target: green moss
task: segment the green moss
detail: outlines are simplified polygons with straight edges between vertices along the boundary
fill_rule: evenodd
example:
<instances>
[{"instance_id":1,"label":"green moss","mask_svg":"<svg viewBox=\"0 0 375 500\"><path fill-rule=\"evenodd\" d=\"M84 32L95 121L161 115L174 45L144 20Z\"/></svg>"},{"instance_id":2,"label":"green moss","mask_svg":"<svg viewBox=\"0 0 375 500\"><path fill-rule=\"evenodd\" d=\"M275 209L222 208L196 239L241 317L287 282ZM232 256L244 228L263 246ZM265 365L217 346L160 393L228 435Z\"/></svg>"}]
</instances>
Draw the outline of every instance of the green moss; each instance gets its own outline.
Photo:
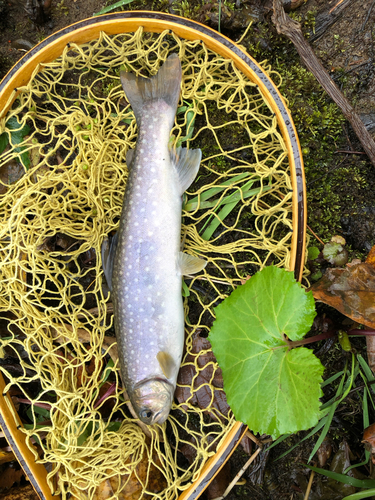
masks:
<instances>
[{"instance_id":1,"label":"green moss","mask_svg":"<svg viewBox=\"0 0 375 500\"><path fill-rule=\"evenodd\" d=\"M339 166L344 157L336 152L342 148L347 149L344 129L345 119L337 105L332 101L311 73L301 65L299 56L290 41L276 33L274 26L264 23L252 28L243 43L254 58L258 61L267 61L275 71L279 73L282 79L280 91L287 100L294 120L303 152L307 186L308 224L323 241L329 241L332 235L342 232L341 216L346 213L350 215L358 204L358 198L363 196L363 191L369 188L369 181L365 166L359 164L359 157L354 157L351 166ZM338 68L333 71L333 78L343 91L347 90L351 92L354 84L358 92L361 82ZM314 31L315 21L315 13L311 10L304 17L294 12L291 16L301 23L307 37ZM277 76L270 76L277 81ZM336 44L342 43L338 38Z\"/></svg>"}]
</instances>

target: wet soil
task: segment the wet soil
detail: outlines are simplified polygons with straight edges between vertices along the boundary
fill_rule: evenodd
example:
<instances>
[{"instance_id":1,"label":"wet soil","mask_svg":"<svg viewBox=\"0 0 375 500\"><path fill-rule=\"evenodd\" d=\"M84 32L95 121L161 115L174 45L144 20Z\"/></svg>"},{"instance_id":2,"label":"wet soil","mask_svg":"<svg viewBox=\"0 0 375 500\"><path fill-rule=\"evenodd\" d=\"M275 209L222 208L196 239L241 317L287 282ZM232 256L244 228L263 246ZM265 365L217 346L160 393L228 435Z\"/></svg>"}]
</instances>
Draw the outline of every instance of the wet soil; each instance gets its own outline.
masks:
<instances>
[{"instance_id":1,"label":"wet soil","mask_svg":"<svg viewBox=\"0 0 375 500\"><path fill-rule=\"evenodd\" d=\"M375 167L368 160L348 123L338 118L336 133L331 135L322 152L319 143L319 124L309 133L306 124L313 114L309 108L301 110L300 104L293 101L290 88L294 93L293 82L286 80L285 92L290 101L305 156L307 188L309 205L308 223L315 233L326 242L335 234L342 234L347 239L351 257L364 257L375 243ZM321 31L340 2L333 0L308 0L292 14L303 23L305 33L323 64L354 106L370 132L375 134L375 68L374 64L375 12L372 0L353 0L325 30ZM54 0L45 2L44 10L36 0L0 0L0 79L27 50L51 34L77 21L90 17L106 5L102 0ZM236 486L228 496L229 500L303 499L310 473L304 465L317 439L318 433L278 461L278 457L300 441L308 433L302 432L289 438L268 452L266 447L244 474L246 484ZM231 2L223 0L219 27L230 38L237 41L250 20L254 22L251 38L245 39L243 43L247 48L256 47L255 58L265 56L274 64L286 67L293 61L298 65L298 56L291 44L278 37L270 19L270 1L250 0ZM352 463L363 461L364 451L361 443L363 427L360 393L354 390L337 410L328 434L328 440L332 450L327 467L333 464L333 456L342 469L349 448ZM132 9L162 10L192 18L218 29L219 15L218 2L152 1L137 0L128 6ZM348 357L337 344L328 339L318 344L315 351L326 368L325 379L343 369ZM354 491L316 475L310 499L337 500ZM225 472L224 482L228 483L250 457L239 447L230 461L230 470ZM339 328L346 319L330 308L319 305L318 314L320 319L328 316ZM324 402L333 397L337 385L325 387ZM353 347L365 355L365 342L357 338ZM301 97L307 101L313 90L306 84L303 91L309 93ZM322 94L322 102L327 109L332 103ZM367 466L359 470L367 477L371 472ZM374 418L374 412L370 407L370 424ZM318 242L310 234L310 245ZM217 492L212 492L205 498L213 498ZM322 119L321 130L325 127Z\"/></svg>"}]
</instances>

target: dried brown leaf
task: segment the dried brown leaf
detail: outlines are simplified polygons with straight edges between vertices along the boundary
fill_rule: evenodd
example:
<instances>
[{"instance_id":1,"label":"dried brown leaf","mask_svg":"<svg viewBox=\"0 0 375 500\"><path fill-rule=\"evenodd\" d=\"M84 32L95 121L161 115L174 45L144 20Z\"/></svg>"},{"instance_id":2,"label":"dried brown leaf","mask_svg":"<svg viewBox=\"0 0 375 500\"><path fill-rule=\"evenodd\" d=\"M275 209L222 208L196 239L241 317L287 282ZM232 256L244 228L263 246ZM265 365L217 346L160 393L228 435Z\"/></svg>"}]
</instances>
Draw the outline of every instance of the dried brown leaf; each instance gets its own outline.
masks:
<instances>
[{"instance_id":1,"label":"dried brown leaf","mask_svg":"<svg viewBox=\"0 0 375 500\"><path fill-rule=\"evenodd\" d=\"M192 351L186 357L184 365L181 368L178 377L175 395L180 404L187 402L197 406L205 411L208 407L218 410L222 414L226 416L230 410L223 387L222 370L216 366L216 359L211 349L211 345L208 339L200 336L198 331L194 333L192 340ZM220 417L217 412L207 411L215 421ZM194 363L197 356L196 364L198 368L198 373ZM193 392L190 388L193 380Z\"/></svg>"},{"instance_id":2,"label":"dried brown leaf","mask_svg":"<svg viewBox=\"0 0 375 500\"><path fill-rule=\"evenodd\" d=\"M370 264L375 267L375 244L371 249L366 259L366 263Z\"/></svg>"},{"instance_id":3,"label":"dried brown leaf","mask_svg":"<svg viewBox=\"0 0 375 500\"><path fill-rule=\"evenodd\" d=\"M328 269L326 273L319 282L313 285L311 289L316 300L319 300L335 308L345 315L351 318L352 320L365 325L371 328L375 328L375 267L368 263L360 263L345 269Z\"/></svg>"},{"instance_id":4,"label":"dried brown leaf","mask_svg":"<svg viewBox=\"0 0 375 500\"><path fill-rule=\"evenodd\" d=\"M12 467L14 466L10 465L1 473L0 480L0 486L1 490L3 488L7 489L12 487L15 483L19 483L21 479L21 478L24 474L23 470L19 468L18 464L17 463L17 467Z\"/></svg>"}]
</instances>

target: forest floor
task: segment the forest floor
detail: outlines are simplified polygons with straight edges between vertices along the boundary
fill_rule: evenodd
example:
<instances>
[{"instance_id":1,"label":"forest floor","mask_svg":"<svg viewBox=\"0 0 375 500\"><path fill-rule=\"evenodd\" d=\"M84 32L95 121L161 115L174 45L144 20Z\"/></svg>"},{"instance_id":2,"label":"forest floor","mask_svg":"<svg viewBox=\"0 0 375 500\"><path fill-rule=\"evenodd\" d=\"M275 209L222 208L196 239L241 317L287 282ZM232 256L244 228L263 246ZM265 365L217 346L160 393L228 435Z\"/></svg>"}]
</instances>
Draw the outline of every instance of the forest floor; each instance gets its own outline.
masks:
<instances>
[{"instance_id":1,"label":"forest floor","mask_svg":"<svg viewBox=\"0 0 375 500\"><path fill-rule=\"evenodd\" d=\"M271 9L268 1L250 0L231 2L224 0L221 7L220 28L223 33L235 41L239 39L249 22L254 22L242 44L258 62L267 59L283 79L280 90L288 100L299 136L304 156L308 204L309 246L323 247L314 234L326 244L334 235L344 236L349 254L349 261L355 258L364 259L375 243L375 167L368 159L347 121L310 74L303 69L297 53L291 43L277 33L271 19ZM307 0L297 9L292 11L292 16L301 22L305 35L330 75L352 104L370 132L375 134L375 68L374 64L375 18L374 2L370 0L353 0L330 25L333 11L339 8L336 0ZM27 0L26 5L18 0L0 0L0 80L25 52L51 34L75 22L92 16L106 5L103 0L52 0L49 7L41 8L36 0ZM303 499L310 473L305 465L319 433L307 440L282 459L275 461L279 456L301 440L308 432L302 432L292 436L269 452L265 449L244 475L247 483L234 488L227 498L231 500ZM337 407L327 438L330 457L325 467L342 472L349 462L360 463L364 458L362 404L360 396L354 391ZM126 7L133 10L162 10L200 21L218 30L219 18L218 2L197 0L159 1L135 0ZM327 370L325 378L343 369L349 355L342 350L339 344L328 339L319 343L315 351ZM338 500L355 491L353 487L315 475L309 500ZM319 305L316 329L320 331L318 323L327 318L339 329L346 322L346 318L327 306ZM232 477L249 458L244 451L236 451L230 463ZM323 402L328 401L335 393L337 385L331 384L325 388ZM363 338L354 340L353 345L357 352L367 354ZM328 264L309 263L312 274L325 270ZM361 477L371 477L372 471L369 465L359 469ZM375 419L374 410L370 408L370 423Z\"/></svg>"}]
</instances>

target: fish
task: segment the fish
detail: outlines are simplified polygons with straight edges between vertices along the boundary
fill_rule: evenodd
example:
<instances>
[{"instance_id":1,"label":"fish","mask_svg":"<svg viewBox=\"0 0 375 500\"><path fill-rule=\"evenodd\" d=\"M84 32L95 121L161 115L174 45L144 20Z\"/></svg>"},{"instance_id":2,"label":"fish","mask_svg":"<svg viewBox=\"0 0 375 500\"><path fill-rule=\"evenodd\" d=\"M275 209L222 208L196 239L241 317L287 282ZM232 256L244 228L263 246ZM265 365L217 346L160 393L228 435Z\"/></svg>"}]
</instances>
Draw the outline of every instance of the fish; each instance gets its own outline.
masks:
<instances>
[{"instance_id":1,"label":"fish","mask_svg":"<svg viewBox=\"0 0 375 500\"><path fill-rule=\"evenodd\" d=\"M184 314L182 294L182 275L200 272L208 262L198 257L180 251L181 237L182 195L194 180L198 172L202 156L201 149L169 148L170 135L174 122L181 90L182 70L178 54L171 54L155 75L148 79L129 72L120 72L121 83L127 99L135 115L138 131L135 149L127 151L126 162L129 170L119 228L111 243L105 240L102 249L103 268L111 293L114 311L114 322L118 347L121 376L135 413L142 422L149 425L164 423L168 417L172 404L184 346Z\"/></svg>"}]
</instances>

